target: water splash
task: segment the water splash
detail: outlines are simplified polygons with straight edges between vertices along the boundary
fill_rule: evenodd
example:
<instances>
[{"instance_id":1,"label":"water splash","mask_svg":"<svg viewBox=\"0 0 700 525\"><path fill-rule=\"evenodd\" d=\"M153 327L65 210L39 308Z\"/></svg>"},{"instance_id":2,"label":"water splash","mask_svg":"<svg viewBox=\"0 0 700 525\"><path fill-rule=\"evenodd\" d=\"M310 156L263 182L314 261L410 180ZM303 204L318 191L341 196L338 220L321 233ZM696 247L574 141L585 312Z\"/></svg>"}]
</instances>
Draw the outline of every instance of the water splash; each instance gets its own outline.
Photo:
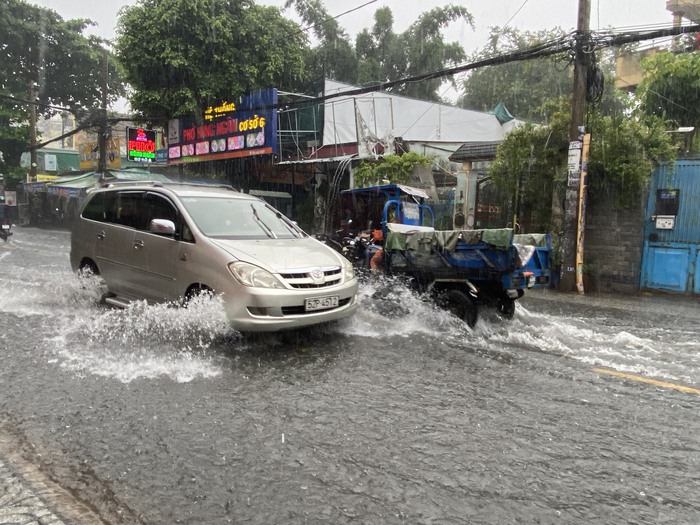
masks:
<instances>
[{"instance_id":1,"label":"water splash","mask_svg":"<svg viewBox=\"0 0 700 525\"><path fill-rule=\"evenodd\" d=\"M220 297L196 297L185 309L172 304L149 305L145 301L135 302L125 309L115 309L96 306L96 299L102 292L101 282L96 277L93 281L83 279L70 298L65 298L66 305L74 309L65 313L57 334L51 339L50 346L54 359L61 367L75 372L115 378L126 383L137 379L167 376L178 382L188 382L200 377L207 378L221 374L221 368L217 363L217 354L209 351L221 337L231 336Z\"/></svg>"},{"instance_id":2,"label":"water splash","mask_svg":"<svg viewBox=\"0 0 700 525\"><path fill-rule=\"evenodd\" d=\"M389 339L397 337L406 338L416 334L432 336L449 337L450 334L462 337L469 332L467 325L461 320L441 309L429 298L413 291L400 279L384 276L378 276L361 281L357 298L359 305L358 311L351 321L341 327L341 332L347 335Z\"/></svg>"}]
</instances>

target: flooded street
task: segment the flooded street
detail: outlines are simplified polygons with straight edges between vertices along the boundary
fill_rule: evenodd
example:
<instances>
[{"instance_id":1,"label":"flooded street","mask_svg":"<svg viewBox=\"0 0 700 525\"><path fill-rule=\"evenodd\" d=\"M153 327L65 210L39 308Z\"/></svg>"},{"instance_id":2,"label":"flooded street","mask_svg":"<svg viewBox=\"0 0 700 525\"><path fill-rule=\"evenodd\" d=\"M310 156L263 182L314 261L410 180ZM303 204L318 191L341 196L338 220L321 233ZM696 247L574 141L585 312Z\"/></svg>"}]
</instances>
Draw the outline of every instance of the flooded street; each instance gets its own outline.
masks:
<instances>
[{"instance_id":1,"label":"flooded street","mask_svg":"<svg viewBox=\"0 0 700 525\"><path fill-rule=\"evenodd\" d=\"M227 327L219 303L199 302L187 309L139 304L125 311L99 306L100 283L80 284L69 268L70 233L17 227L11 241L0 245L0 397L1 435L10 437L16 452L101 515L105 523L176 524L334 524L669 523L697 523L700 516L700 305L697 299L667 296L564 296L547 290L527 293L510 322L485 312L474 330L402 288L389 297L372 282L361 286L361 309L352 320L296 334L242 337Z\"/></svg>"}]
</instances>

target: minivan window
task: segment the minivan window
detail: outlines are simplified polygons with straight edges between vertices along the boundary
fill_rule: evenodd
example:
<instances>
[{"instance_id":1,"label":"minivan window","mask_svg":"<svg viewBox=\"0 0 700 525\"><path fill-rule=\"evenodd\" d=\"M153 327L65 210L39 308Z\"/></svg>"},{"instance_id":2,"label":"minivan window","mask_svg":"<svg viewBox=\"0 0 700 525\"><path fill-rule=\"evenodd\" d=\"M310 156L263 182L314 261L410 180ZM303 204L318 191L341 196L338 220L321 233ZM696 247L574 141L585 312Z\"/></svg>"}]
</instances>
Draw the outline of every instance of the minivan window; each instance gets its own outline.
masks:
<instances>
[{"instance_id":1,"label":"minivan window","mask_svg":"<svg viewBox=\"0 0 700 525\"><path fill-rule=\"evenodd\" d=\"M177 210L171 202L163 196L153 193L146 194L145 211L147 215L145 222L147 230L151 220L156 219L164 219L172 221L177 227L178 221L178 214Z\"/></svg>"},{"instance_id":2,"label":"minivan window","mask_svg":"<svg viewBox=\"0 0 700 525\"><path fill-rule=\"evenodd\" d=\"M240 239L298 238L305 235L278 211L257 200L223 198L217 197L191 197L182 199L183 204L197 226L204 235L217 238Z\"/></svg>"},{"instance_id":3,"label":"minivan window","mask_svg":"<svg viewBox=\"0 0 700 525\"><path fill-rule=\"evenodd\" d=\"M146 215L144 211L143 192L119 192L117 196L115 223L139 229L146 229Z\"/></svg>"},{"instance_id":4,"label":"minivan window","mask_svg":"<svg viewBox=\"0 0 700 525\"><path fill-rule=\"evenodd\" d=\"M98 193L91 199L87 203L82 213L82 216L87 219L104 222L106 217L105 210L105 193Z\"/></svg>"},{"instance_id":5,"label":"minivan window","mask_svg":"<svg viewBox=\"0 0 700 525\"><path fill-rule=\"evenodd\" d=\"M116 208L116 196L114 192L101 192L94 194L87 203L82 213L82 217L84 218L101 222L115 222Z\"/></svg>"},{"instance_id":6,"label":"minivan window","mask_svg":"<svg viewBox=\"0 0 700 525\"><path fill-rule=\"evenodd\" d=\"M154 219L162 219L169 220L173 222L179 235L179 239L188 242L195 241L190 229L181 216L178 210L171 200L159 194L149 192L146 196L146 204L144 208L147 212L147 217L145 221L146 227L148 229L151 221Z\"/></svg>"}]
</instances>

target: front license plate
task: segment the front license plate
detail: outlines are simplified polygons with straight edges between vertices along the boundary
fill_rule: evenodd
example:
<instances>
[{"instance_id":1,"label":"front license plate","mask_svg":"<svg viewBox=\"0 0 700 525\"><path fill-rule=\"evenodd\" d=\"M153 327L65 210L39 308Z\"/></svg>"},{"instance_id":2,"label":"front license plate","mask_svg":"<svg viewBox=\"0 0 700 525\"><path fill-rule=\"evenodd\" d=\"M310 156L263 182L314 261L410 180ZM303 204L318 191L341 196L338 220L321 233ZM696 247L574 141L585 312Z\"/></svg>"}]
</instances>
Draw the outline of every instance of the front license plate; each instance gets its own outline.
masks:
<instances>
[{"instance_id":1,"label":"front license plate","mask_svg":"<svg viewBox=\"0 0 700 525\"><path fill-rule=\"evenodd\" d=\"M339 300L338 296L325 296L327 297L312 298L306 299L305 304L305 311L314 311L327 309L337 307L339 304Z\"/></svg>"}]
</instances>

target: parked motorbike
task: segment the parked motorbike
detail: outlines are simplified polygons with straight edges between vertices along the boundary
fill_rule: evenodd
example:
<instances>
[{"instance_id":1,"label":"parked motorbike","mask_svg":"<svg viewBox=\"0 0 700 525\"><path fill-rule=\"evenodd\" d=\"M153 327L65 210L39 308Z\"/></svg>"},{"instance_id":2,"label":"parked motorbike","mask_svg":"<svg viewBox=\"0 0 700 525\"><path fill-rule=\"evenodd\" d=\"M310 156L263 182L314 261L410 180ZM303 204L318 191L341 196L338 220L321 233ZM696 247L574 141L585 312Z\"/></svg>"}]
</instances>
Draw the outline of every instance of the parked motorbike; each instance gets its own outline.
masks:
<instances>
[{"instance_id":1,"label":"parked motorbike","mask_svg":"<svg viewBox=\"0 0 700 525\"><path fill-rule=\"evenodd\" d=\"M7 242L8 238L13 235L12 231L11 230L11 225L8 219L6 218L2 220L2 224L0 224L0 236L3 240L3 241Z\"/></svg>"}]
</instances>

